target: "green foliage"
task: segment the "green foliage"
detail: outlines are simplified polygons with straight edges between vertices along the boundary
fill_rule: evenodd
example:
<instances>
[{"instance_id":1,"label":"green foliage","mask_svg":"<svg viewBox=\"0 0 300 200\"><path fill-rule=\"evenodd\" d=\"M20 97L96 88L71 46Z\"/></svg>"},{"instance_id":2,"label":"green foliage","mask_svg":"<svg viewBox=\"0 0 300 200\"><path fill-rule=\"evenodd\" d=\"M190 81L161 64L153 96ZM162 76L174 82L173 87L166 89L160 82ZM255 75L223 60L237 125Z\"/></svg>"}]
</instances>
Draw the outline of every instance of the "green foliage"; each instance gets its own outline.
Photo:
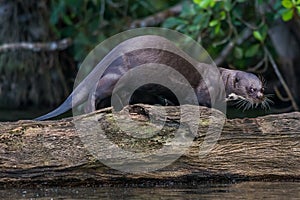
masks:
<instances>
[{"instance_id":1,"label":"green foliage","mask_svg":"<svg viewBox=\"0 0 300 200\"><path fill-rule=\"evenodd\" d=\"M235 47L234 50L234 57L236 57L238 59L242 59L244 54L244 53L243 49L239 47Z\"/></svg>"},{"instance_id":2,"label":"green foliage","mask_svg":"<svg viewBox=\"0 0 300 200\"><path fill-rule=\"evenodd\" d=\"M252 45L248 48L247 48L245 52L245 56L246 58L250 58L254 56L256 56L254 55L258 52L260 45L258 44L254 44Z\"/></svg>"},{"instance_id":3,"label":"green foliage","mask_svg":"<svg viewBox=\"0 0 300 200\"><path fill-rule=\"evenodd\" d=\"M249 29L252 31L252 35L238 46L234 46L233 53L228 56L227 61L239 68L242 68L249 63L253 65L257 63L261 58L264 53L263 50L262 45L266 45L269 41L268 34L269 26L271 25L280 18L286 21L291 20L293 16L300 14L300 0L277 0L271 4L269 0L266 1L258 0L249 1L245 0L224 0L220 1L214 0L194 0L192 1L185 1L181 15L177 17L172 17L166 20L163 26L167 28L172 28L190 36L202 43L202 44L209 52L212 57L217 57L224 48L227 45L231 42L235 43L242 34L244 30ZM261 12L261 8L268 8Z\"/></svg>"},{"instance_id":4,"label":"green foliage","mask_svg":"<svg viewBox=\"0 0 300 200\"><path fill-rule=\"evenodd\" d=\"M294 15L299 15L300 13L300 0L282 0L282 4L283 8L280 11L282 18L284 21L288 21L292 19Z\"/></svg>"},{"instance_id":5,"label":"green foliage","mask_svg":"<svg viewBox=\"0 0 300 200\"><path fill-rule=\"evenodd\" d=\"M299 17L300 9L300 0L276 0L275 3L264 6L271 1L255 0L251 1L243 0L187 0L183 2L183 7L179 16L168 18L161 26L179 31L192 37L201 43L209 52L213 57L217 57L227 44L236 41L246 28L251 29L252 35L245 41L234 48L227 61L242 69L250 60L250 65L255 63L263 54L263 49L261 45L267 45L269 41L268 34L269 26L277 20L281 18L286 21L290 20L295 16ZM129 24L133 21L150 15L179 2L179 0L166 1L161 0L77 0L51 0L51 12L50 21L53 26L53 30L60 38L69 37L73 39L74 43L71 52L76 61L82 61L89 51L94 48L97 44L112 35L128 29ZM264 12L260 12L261 7L269 7Z\"/></svg>"},{"instance_id":6,"label":"green foliage","mask_svg":"<svg viewBox=\"0 0 300 200\"><path fill-rule=\"evenodd\" d=\"M262 25L259 29L253 31L253 34L254 38L258 40L259 42L264 43L264 42L266 39L268 31L267 25L266 24Z\"/></svg>"},{"instance_id":7,"label":"green foliage","mask_svg":"<svg viewBox=\"0 0 300 200\"><path fill-rule=\"evenodd\" d=\"M178 1L150 0L104 0L51 0L51 12L50 21L52 25L54 33L60 38L69 37L73 39L74 43L72 53L76 61L82 61L89 51L95 47L100 42L110 36L125 30L128 29L128 25L135 19L145 17L149 15L176 3Z\"/></svg>"}]
</instances>

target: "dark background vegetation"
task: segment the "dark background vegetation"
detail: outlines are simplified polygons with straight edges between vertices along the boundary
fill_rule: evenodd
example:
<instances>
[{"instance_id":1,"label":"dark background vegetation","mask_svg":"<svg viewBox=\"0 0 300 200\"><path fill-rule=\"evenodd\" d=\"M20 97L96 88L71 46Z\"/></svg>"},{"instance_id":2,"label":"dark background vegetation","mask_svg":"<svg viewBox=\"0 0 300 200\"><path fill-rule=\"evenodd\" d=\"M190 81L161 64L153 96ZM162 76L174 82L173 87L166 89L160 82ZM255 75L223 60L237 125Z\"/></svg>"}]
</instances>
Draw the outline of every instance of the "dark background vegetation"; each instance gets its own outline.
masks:
<instances>
[{"instance_id":1,"label":"dark background vegetation","mask_svg":"<svg viewBox=\"0 0 300 200\"><path fill-rule=\"evenodd\" d=\"M224 0L220 1L212 0L189 0L183 1L173 0L77 0L0 0L0 116L2 120L23 119L32 117L50 110L58 105L70 94L78 68L85 57L97 44L116 33L133 28L148 26L163 27L173 29L188 35L203 45L215 61L218 66L243 70L262 74L266 80L266 93L274 94L272 100L275 102L270 111L252 110L252 115L295 111L299 109L300 101L299 89L300 61L300 0ZM50 48L50 42L54 42L58 46L55 50ZM238 110L240 117L249 115Z\"/></svg>"}]
</instances>

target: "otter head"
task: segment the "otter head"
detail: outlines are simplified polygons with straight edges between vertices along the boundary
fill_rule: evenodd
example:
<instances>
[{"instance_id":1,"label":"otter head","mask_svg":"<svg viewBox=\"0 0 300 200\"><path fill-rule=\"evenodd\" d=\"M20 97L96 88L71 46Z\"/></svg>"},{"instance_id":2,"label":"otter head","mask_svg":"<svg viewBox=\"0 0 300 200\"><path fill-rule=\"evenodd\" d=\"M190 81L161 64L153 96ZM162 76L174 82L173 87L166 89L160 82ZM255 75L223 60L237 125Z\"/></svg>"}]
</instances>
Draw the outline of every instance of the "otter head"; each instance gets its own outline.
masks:
<instances>
[{"instance_id":1,"label":"otter head","mask_svg":"<svg viewBox=\"0 0 300 200\"><path fill-rule=\"evenodd\" d=\"M240 108L244 107L244 111L254 106L255 104L256 108L260 103L263 109L268 108L269 108L269 103L272 103L272 101L268 99L264 93L264 88L262 80L255 75L254 74L240 71L237 71L234 76L232 76L231 80L228 80L232 83L227 83L226 89L229 89L226 91L227 95L227 99L225 99L229 101L233 100L237 100L238 107Z\"/></svg>"},{"instance_id":2,"label":"otter head","mask_svg":"<svg viewBox=\"0 0 300 200\"><path fill-rule=\"evenodd\" d=\"M235 94L244 98L254 103L261 103L264 99L264 89L262 81L255 75L250 73L240 71L236 73L236 74L233 81L233 86Z\"/></svg>"}]
</instances>

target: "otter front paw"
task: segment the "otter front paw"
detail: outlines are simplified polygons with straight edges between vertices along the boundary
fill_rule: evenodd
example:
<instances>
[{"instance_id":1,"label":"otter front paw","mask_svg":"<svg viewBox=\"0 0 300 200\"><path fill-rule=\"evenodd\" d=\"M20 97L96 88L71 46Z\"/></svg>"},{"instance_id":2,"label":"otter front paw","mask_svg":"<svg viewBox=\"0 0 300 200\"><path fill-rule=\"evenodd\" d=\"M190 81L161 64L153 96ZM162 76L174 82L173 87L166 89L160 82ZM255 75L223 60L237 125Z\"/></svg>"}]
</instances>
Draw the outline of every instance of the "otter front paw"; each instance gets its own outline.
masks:
<instances>
[{"instance_id":1,"label":"otter front paw","mask_svg":"<svg viewBox=\"0 0 300 200\"><path fill-rule=\"evenodd\" d=\"M231 95L230 93L226 99L226 101L232 101L240 99L245 99L245 98L234 93L231 93Z\"/></svg>"}]
</instances>

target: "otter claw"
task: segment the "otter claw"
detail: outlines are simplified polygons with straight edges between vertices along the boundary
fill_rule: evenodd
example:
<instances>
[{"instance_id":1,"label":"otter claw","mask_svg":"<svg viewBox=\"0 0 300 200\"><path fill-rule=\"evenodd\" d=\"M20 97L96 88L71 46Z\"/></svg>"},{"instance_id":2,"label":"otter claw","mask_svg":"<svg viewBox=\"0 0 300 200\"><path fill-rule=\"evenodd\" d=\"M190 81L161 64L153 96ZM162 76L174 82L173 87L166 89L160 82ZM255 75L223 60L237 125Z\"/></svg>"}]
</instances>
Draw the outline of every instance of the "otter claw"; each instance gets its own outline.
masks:
<instances>
[{"instance_id":1,"label":"otter claw","mask_svg":"<svg viewBox=\"0 0 300 200\"><path fill-rule=\"evenodd\" d=\"M228 101L232 101L240 99L245 99L245 98L234 93L230 93L232 94L229 94L227 98L224 100Z\"/></svg>"}]
</instances>

